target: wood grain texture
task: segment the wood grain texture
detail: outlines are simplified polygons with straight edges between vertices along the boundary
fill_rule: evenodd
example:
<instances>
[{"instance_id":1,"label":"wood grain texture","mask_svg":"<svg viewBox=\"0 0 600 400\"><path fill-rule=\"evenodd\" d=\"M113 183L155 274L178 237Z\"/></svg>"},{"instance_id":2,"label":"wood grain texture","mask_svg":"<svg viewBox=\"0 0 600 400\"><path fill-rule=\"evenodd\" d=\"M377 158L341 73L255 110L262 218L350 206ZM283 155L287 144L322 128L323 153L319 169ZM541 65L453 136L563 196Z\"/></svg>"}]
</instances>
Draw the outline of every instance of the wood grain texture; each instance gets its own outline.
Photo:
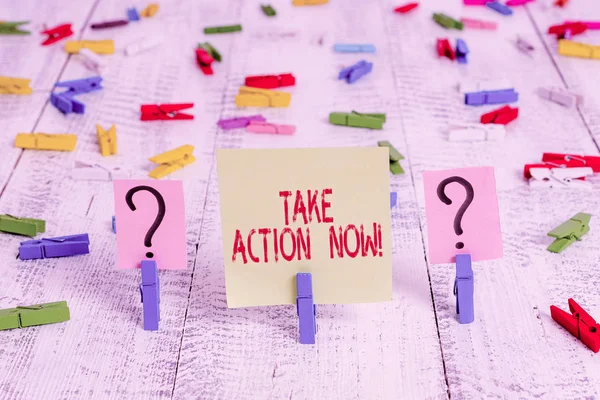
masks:
<instances>
[{"instance_id":1,"label":"wood grain texture","mask_svg":"<svg viewBox=\"0 0 600 400\"><path fill-rule=\"evenodd\" d=\"M326 6L292 7L287 0L270 1L279 14L270 20L262 14L258 3L239 0L209 1L161 1L158 15L118 29L90 31L89 23L124 18L126 5L117 0L36 2L26 0L6 8L2 20L32 20L31 31L72 21L77 37L93 40L115 38L117 50L103 74L103 90L81 96L86 114L62 116L47 100L53 82L90 76L75 56L66 56L60 43L48 48L38 46L42 36L0 37L0 75L32 78L33 96L0 96L0 122L4 131L0 144L0 212L47 219L47 237L88 232L92 241L90 255L34 261L16 260L19 236L0 234L0 308L67 299L72 319L66 323L0 332L0 399L41 399L429 399L516 398L571 399L600 397L599 358L549 318L549 304L567 309L567 297L573 297L594 316L600 318L600 249L593 216L591 232L560 255L547 252L547 232L578 212L598 213L600 188L587 191L530 189L522 177L523 164L540 161L542 151L597 154L600 131L596 78L599 62L557 57L555 39L544 34L548 26L569 19L600 20L600 8L591 0L579 0L560 10L543 0L515 10L513 17L503 17L484 7L463 7L458 0L424 2L410 15L393 14L394 1L331 0ZM299 346L296 310L291 306L226 309L215 154L215 148L255 148L371 146L387 138L404 156L405 175L390 177L391 190L398 192L398 205L392 209L394 301L380 304L317 306L317 345ZM69 177L75 160L122 168L141 179L154 167L147 158L183 144L194 144L197 162L167 177L185 182L188 270L160 272L162 317L158 333L142 330L138 271L115 270L116 242L109 223L114 208L111 182L74 181ZM495 166L505 254L500 260L475 263L475 323L459 325L453 296L454 266L428 264L422 171L477 165ZM448 121L476 122L481 114L497 107L465 107L455 86L457 81L508 78L520 93L520 118L509 125L504 143L451 143L445 138ZM237 109L232 101L245 75L293 72L297 78L290 109ZM297 134L286 137L219 130L215 123L220 118L259 113L276 122L297 124ZM12 146L16 132L77 133L79 142L74 153L23 151ZM194 102L194 121L139 122L139 104ZM387 112L388 120L381 132L328 125L329 111ZM430 21L432 11L498 21L499 31L447 31ZM572 87L586 95L586 105L572 111L537 97L535 88L550 85ZM435 57L436 37L464 38L471 49L468 66ZM213 76L205 76L197 69L192 49L206 39L224 55ZM94 124L117 125L119 155L106 158L100 156ZM339 69L363 58L374 61L374 72L352 85L336 80ZM165 45L133 57L125 57L122 50L127 44L156 33L165 35ZM378 47L375 55L334 54L330 47L337 42L373 43ZM242 23L242 33L203 36L203 26ZM537 46L532 58L520 53L511 42L519 34ZM584 38L597 44L600 33L589 32Z\"/></svg>"}]
</instances>

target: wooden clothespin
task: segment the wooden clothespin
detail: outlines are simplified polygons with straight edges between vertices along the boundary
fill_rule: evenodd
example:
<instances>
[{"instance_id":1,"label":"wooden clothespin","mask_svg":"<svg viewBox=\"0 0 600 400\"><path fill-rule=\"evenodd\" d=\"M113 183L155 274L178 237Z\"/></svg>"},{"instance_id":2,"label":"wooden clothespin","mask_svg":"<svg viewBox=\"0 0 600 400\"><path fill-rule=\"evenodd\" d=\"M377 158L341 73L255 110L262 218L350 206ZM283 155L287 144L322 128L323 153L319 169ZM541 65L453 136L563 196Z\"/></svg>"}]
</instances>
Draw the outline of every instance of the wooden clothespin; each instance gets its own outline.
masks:
<instances>
[{"instance_id":1,"label":"wooden clothespin","mask_svg":"<svg viewBox=\"0 0 600 400\"><path fill-rule=\"evenodd\" d=\"M46 303L29 306L19 306L15 308L0 310L0 330L4 330L56 323L67 321L70 319L70 313L66 301L59 301L61 302Z\"/></svg>"},{"instance_id":2,"label":"wooden clothespin","mask_svg":"<svg viewBox=\"0 0 600 400\"><path fill-rule=\"evenodd\" d=\"M537 90L538 95L543 98L564 106L570 108L577 106L583 105L584 99L582 95L575 93L563 88L557 87L542 87Z\"/></svg>"},{"instance_id":3,"label":"wooden clothespin","mask_svg":"<svg viewBox=\"0 0 600 400\"><path fill-rule=\"evenodd\" d=\"M215 61L220 62L222 61L222 57L218 50L212 46L209 42L206 42L202 43L198 43L197 48L200 49L204 49Z\"/></svg>"},{"instance_id":4,"label":"wooden clothespin","mask_svg":"<svg viewBox=\"0 0 600 400\"><path fill-rule=\"evenodd\" d=\"M96 125L98 142L100 147L101 153L104 157L117 154L117 145L116 126L117 125L113 124L108 131L104 130L99 124Z\"/></svg>"},{"instance_id":5,"label":"wooden clothespin","mask_svg":"<svg viewBox=\"0 0 600 400\"><path fill-rule=\"evenodd\" d=\"M486 124L460 123L451 123L449 126L449 133L448 140L458 142L489 141L500 141L504 139L506 131L504 125Z\"/></svg>"},{"instance_id":6,"label":"wooden clothespin","mask_svg":"<svg viewBox=\"0 0 600 400\"><path fill-rule=\"evenodd\" d=\"M158 120L193 120L194 116L179 111L193 107L194 103L183 103L181 104L170 104L154 105L156 104L141 105L140 109L141 115L140 119L143 121Z\"/></svg>"},{"instance_id":7,"label":"wooden clothespin","mask_svg":"<svg viewBox=\"0 0 600 400\"><path fill-rule=\"evenodd\" d=\"M42 44L44 46L52 44L72 35L74 34L71 28L71 24L64 24L53 28L42 31L41 33L49 36Z\"/></svg>"},{"instance_id":8,"label":"wooden clothespin","mask_svg":"<svg viewBox=\"0 0 600 400\"><path fill-rule=\"evenodd\" d=\"M174 172L195 161L196 159L192 154L194 147L190 145L184 145L177 148L158 155L151 158L148 160L154 163L161 164L150 172L149 176L156 179L159 179Z\"/></svg>"},{"instance_id":9,"label":"wooden clothespin","mask_svg":"<svg viewBox=\"0 0 600 400\"><path fill-rule=\"evenodd\" d=\"M239 88L239 93L235 98L235 104L239 107L288 107L291 101L291 94L286 92L282 92L265 89L254 88L243 86Z\"/></svg>"},{"instance_id":10,"label":"wooden clothespin","mask_svg":"<svg viewBox=\"0 0 600 400\"><path fill-rule=\"evenodd\" d=\"M530 164L528 171L530 177L528 181L531 187L570 188L591 189L591 184L584 179L594 174L592 168L586 167L580 167L564 168L553 166L549 164L545 164L540 167L533 167Z\"/></svg>"},{"instance_id":11,"label":"wooden clothespin","mask_svg":"<svg viewBox=\"0 0 600 400\"><path fill-rule=\"evenodd\" d=\"M281 125L268 123L261 121L257 121L253 120L246 127L247 132L261 133L276 134L290 135L294 133L297 128L293 125Z\"/></svg>"},{"instance_id":12,"label":"wooden clothespin","mask_svg":"<svg viewBox=\"0 0 600 400\"><path fill-rule=\"evenodd\" d=\"M294 86L296 82L295 77L290 73L285 73L283 74L275 75L253 76L247 76L245 79L245 85L248 87L260 88L265 89L270 89L289 86Z\"/></svg>"},{"instance_id":13,"label":"wooden clothespin","mask_svg":"<svg viewBox=\"0 0 600 400\"><path fill-rule=\"evenodd\" d=\"M142 282L140 286L141 301L143 305L143 318L144 330L148 330L153 331L158 330L160 318L160 285L157 265L156 261L150 260L141 260L141 276Z\"/></svg>"},{"instance_id":14,"label":"wooden clothespin","mask_svg":"<svg viewBox=\"0 0 600 400\"><path fill-rule=\"evenodd\" d=\"M87 234L81 234L50 238L44 238L40 240L32 240L21 242L19 248L19 258L22 260L39 259L61 257L85 254L89 254L89 238Z\"/></svg>"},{"instance_id":15,"label":"wooden clothespin","mask_svg":"<svg viewBox=\"0 0 600 400\"><path fill-rule=\"evenodd\" d=\"M551 317L565 329L582 342L590 349L597 354L600 349L600 325L573 299L569 297L568 302L570 314L553 305L550 306Z\"/></svg>"},{"instance_id":16,"label":"wooden clothespin","mask_svg":"<svg viewBox=\"0 0 600 400\"><path fill-rule=\"evenodd\" d=\"M600 172L600 156L588 156L568 154L552 153L543 153L542 160L547 163L554 163L560 166L569 167L588 167L592 168L594 172Z\"/></svg>"},{"instance_id":17,"label":"wooden clothespin","mask_svg":"<svg viewBox=\"0 0 600 400\"><path fill-rule=\"evenodd\" d=\"M31 80L27 79L7 77L0 76L0 94L10 94L27 95L32 94L32 90L29 85Z\"/></svg>"},{"instance_id":18,"label":"wooden clothespin","mask_svg":"<svg viewBox=\"0 0 600 400\"><path fill-rule=\"evenodd\" d=\"M297 293L297 312L299 319L299 340L301 344L315 344L315 339L317 327L316 324L316 307L314 303L312 284L312 275L309 273L296 273Z\"/></svg>"},{"instance_id":19,"label":"wooden clothespin","mask_svg":"<svg viewBox=\"0 0 600 400\"><path fill-rule=\"evenodd\" d=\"M338 75L338 80L346 80L350 84L355 82L365 75L369 74L373 68L373 63L368 62L364 60L362 60L351 66L345 68L340 71Z\"/></svg>"},{"instance_id":20,"label":"wooden clothespin","mask_svg":"<svg viewBox=\"0 0 600 400\"><path fill-rule=\"evenodd\" d=\"M456 254L456 276L454 284L454 294L456 297L456 312L459 316L459 322L462 324L468 324L474 322L474 279L470 254Z\"/></svg>"},{"instance_id":21,"label":"wooden clothespin","mask_svg":"<svg viewBox=\"0 0 600 400\"><path fill-rule=\"evenodd\" d=\"M86 48L92 51L97 54L115 54L114 40L102 40L98 41L82 40L79 41L66 41L64 49L68 54L77 54L82 48Z\"/></svg>"},{"instance_id":22,"label":"wooden clothespin","mask_svg":"<svg viewBox=\"0 0 600 400\"><path fill-rule=\"evenodd\" d=\"M449 41L446 37L442 39L437 39L436 46L439 58L440 57L446 57L450 59L451 60L455 60L456 56L456 54Z\"/></svg>"},{"instance_id":23,"label":"wooden clothespin","mask_svg":"<svg viewBox=\"0 0 600 400\"><path fill-rule=\"evenodd\" d=\"M328 0L293 0L291 5L298 6L306 6L319 5L326 4L330 1Z\"/></svg>"},{"instance_id":24,"label":"wooden clothespin","mask_svg":"<svg viewBox=\"0 0 600 400\"><path fill-rule=\"evenodd\" d=\"M581 240L582 236L583 236L590 231L589 223L591 218L591 214L579 213L573 217L548 233L548 236L556 238L548 248L549 252L559 253L576 241Z\"/></svg>"},{"instance_id":25,"label":"wooden clothespin","mask_svg":"<svg viewBox=\"0 0 600 400\"><path fill-rule=\"evenodd\" d=\"M75 148L77 140L77 136L73 134L56 134L34 133L18 133L15 142L15 147L26 149L51 150L66 151L73 151Z\"/></svg>"},{"instance_id":26,"label":"wooden clothespin","mask_svg":"<svg viewBox=\"0 0 600 400\"><path fill-rule=\"evenodd\" d=\"M28 35L32 32L19 29L20 26L29 23L29 21L11 22L4 21L0 21L0 35Z\"/></svg>"},{"instance_id":27,"label":"wooden clothespin","mask_svg":"<svg viewBox=\"0 0 600 400\"><path fill-rule=\"evenodd\" d=\"M66 91L59 93L51 93L50 100L51 104L64 114L74 113L81 114L85 113L85 104L76 99L75 96L102 89L101 83L102 79L100 76L55 83L55 87L63 87L68 89Z\"/></svg>"},{"instance_id":28,"label":"wooden clothespin","mask_svg":"<svg viewBox=\"0 0 600 400\"><path fill-rule=\"evenodd\" d=\"M558 41L558 53L564 56L572 57L585 58L600 59L600 46L596 46L590 45L583 43L563 39Z\"/></svg>"},{"instance_id":29,"label":"wooden clothespin","mask_svg":"<svg viewBox=\"0 0 600 400\"><path fill-rule=\"evenodd\" d=\"M399 162L399 161L404 159L404 156L396 150L392 144L388 141L379 141L378 144L379 147L387 147L389 150L390 172L394 175L404 174L404 171Z\"/></svg>"},{"instance_id":30,"label":"wooden clothespin","mask_svg":"<svg viewBox=\"0 0 600 400\"><path fill-rule=\"evenodd\" d=\"M45 221L43 220L17 217L7 214L0 215L0 231L3 232L33 237L40 233L45 232Z\"/></svg>"},{"instance_id":31,"label":"wooden clothespin","mask_svg":"<svg viewBox=\"0 0 600 400\"><path fill-rule=\"evenodd\" d=\"M213 75L213 72L211 64L215 61L204 48L197 48L195 51L197 63L200 68L205 75Z\"/></svg>"},{"instance_id":32,"label":"wooden clothespin","mask_svg":"<svg viewBox=\"0 0 600 400\"><path fill-rule=\"evenodd\" d=\"M138 14L142 17L151 17L155 15L158 11L159 9L159 5L154 3L151 3Z\"/></svg>"},{"instance_id":33,"label":"wooden clothespin","mask_svg":"<svg viewBox=\"0 0 600 400\"><path fill-rule=\"evenodd\" d=\"M360 113L353 111L350 113L332 112L329 116L329 123L336 125L373 129L382 129L383 124L386 120L386 115L382 113L377 114L369 113Z\"/></svg>"},{"instance_id":34,"label":"wooden clothespin","mask_svg":"<svg viewBox=\"0 0 600 400\"><path fill-rule=\"evenodd\" d=\"M90 180L111 181L117 179L129 179L130 175L128 172L122 171L119 167L110 169L98 164L88 164L80 161L76 161L72 173L72 178L75 180Z\"/></svg>"},{"instance_id":35,"label":"wooden clothespin","mask_svg":"<svg viewBox=\"0 0 600 400\"><path fill-rule=\"evenodd\" d=\"M503 107L484 114L481 116L480 121L483 124L498 124L505 125L516 119L518 116L519 109L515 107L514 109L509 106L505 106Z\"/></svg>"}]
</instances>

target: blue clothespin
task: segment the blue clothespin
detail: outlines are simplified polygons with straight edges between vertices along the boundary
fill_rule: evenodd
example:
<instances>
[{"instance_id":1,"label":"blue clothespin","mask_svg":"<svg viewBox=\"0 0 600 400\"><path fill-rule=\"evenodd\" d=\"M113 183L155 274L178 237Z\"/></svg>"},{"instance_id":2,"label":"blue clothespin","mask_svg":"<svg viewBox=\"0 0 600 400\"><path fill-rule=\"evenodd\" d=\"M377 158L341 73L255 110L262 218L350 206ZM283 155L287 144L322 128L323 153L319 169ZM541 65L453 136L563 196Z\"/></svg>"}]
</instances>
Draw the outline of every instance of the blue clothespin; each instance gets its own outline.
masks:
<instances>
[{"instance_id":1,"label":"blue clothespin","mask_svg":"<svg viewBox=\"0 0 600 400\"><path fill-rule=\"evenodd\" d=\"M373 67L373 63L370 63L364 60L362 60L349 67L345 68L339 72L338 79L345 79L349 83L353 83L359 79L363 76L371 72Z\"/></svg>"},{"instance_id":2,"label":"blue clothespin","mask_svg":"<svg viewBox=\"0 0 600 400\"><path fill-rule=\"evenodd\" d=\"M512 9L505 5L497 1L487 1L486 6L496 11L501 14L506 15L512 15L513 12Z\"/></svg>"},{"instance_id":3,"label":"blue clothespin","mask_svg":"<svg viewBox=\"0 0 600 400\"><path fill-rule=\"evenodd\" d=\"M113 233L117 234L116 233L116 217L114 216L112 216L112 227Z\"/></svg>"},{"instance_id":4,"label":"blue clothespin","mask_svg":"<svg viewBox=\"0 0 600 400\"><path fill-rule=\"evenodd\" d=\"M51 238L44 238L40 240L31 240L21 242L19 248L19 256L20 260L38 259L69 256L84 254L89 254L89 239L88 234L79 234L75 235Z\"/></svg>"},{"instance_id":5,"label":"blue clothespin","mask_svg":"<svg viewBox=\"0 0 600 400\"><path fill-rule=\"evenodd\" d=\"M471 254L456 254L456 277L454 285L454 294L456 297L456 311L459 316L459 323L464 324L472 323L474 320L474 284L473 271L471 265Z\"/></svg>"},{"instance_id":6,"label":"blue clothespin","mask_svg":"<svg viewBox=\"0 0 600 400\"><path fill-rule=\"evenodd\" d=\"M139 21L140 19L140 17L135 7L133 7L128 9L127 10L128 21Z\"/></svg>"},{"instance_id":7,"label":"blue clothespin","mask_svg":"<svg viewBox=\"0 0 600 400\"><path fill-rule=\"evenodd\" d=\"M396 205L397 201L397 193L395 192L390 192L390 208L392 208Z\"/></svg>"},{"instance_id":8,"label":"blue clothespin","mask_svg":"<svg viewBox=\"0 0 600 400\"><path fill-rule=\"evenodd\" d=\"M375 53L376 49L373 44L334 44L333 51L339 53Z\"/></svg>"},{"instance_id":9,"label":"blue clothespin","mask_svg":"<svg viewBox=\"0 0 600 400\"><path fill-rule=\"evenodd\" d=\"M466 64L468 63L467 58L469 51L468 47L465 41L461 39L457 39L456 44L456 54L457 62L461 64Z\"/></svg>"},{"instance_id":10,"label":"blue clothespin","mask_svg":"<svg viewBox=\"0 0 600 400\"><path fill-rule=\"evenodd\" d=\"M299 318L299 322L300 344L315 344L316 328L316 307L314 304L312 286L312 275L309 273L297 273L296 277L297 283L297 311Z\"/></svg>"},{"instance_id":11,"label":"blue clothespin","mask_svg":"<svg viewBox=\"0 0 600 400\"><path fill-rule=\"evenodd\" d=\"M487 91L474 92L465 94L465 104L470 105L500 104L511 103L518 101L519 96L517 92L513 89L507 89L503 90Z\"/></svg>"},{"instance_id":12,"label":"blue clothespin","mask_svg":"<svg viewBox=\"0 0 600 400\"><path fill-rule=\"evenodd\" d=\"M85 110L85 105L81 102L75 99L74 96L102 89L101 84L102 78L98 76L84 79L61 82L56 83L54 87L68 87L67 91L59 93L51 93L50 99L51 103L63 113L66 114L72 113L83 114Z\"/></svg>"},{"instance_id":13,"label":"blue clothespin","mask_svg":"<svg viewBox=\"0 0 600 400\"><path fill-rule=\"evenodd\" d=\"M158 330L158 327L160 319L160 292L158 270L156 261L150 260L143 260L141 263L141 272L142 282L140 286L141 301L143 305L143 316L144 330Z\"/></svg>"}]
</instances>

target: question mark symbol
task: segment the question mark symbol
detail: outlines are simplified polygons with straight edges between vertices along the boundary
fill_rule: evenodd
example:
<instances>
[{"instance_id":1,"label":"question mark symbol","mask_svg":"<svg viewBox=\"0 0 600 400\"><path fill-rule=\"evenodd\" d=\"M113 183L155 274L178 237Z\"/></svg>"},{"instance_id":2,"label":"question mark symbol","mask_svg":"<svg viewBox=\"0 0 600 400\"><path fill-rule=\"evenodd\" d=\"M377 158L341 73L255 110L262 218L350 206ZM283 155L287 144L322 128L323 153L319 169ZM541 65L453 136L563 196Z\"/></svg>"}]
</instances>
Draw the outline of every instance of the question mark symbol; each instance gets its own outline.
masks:
<instances>
[{"instance_id":1,"label":"question mark symbol","mask_svg":"<svg viewBox=\"0 0 600 400\"><path fill-rule=\"evenodd\" d=\"M457 176L452 176L441 181L437 188L437 195L440 200L447 205L451 205L452 201L445 193L445 187L451 183L458 183L463 186L466 192L466 198L457 212L454 221L454 230L457 235L462 235L463 231L461 225L462 219L466 211L474 199L474 190L472 185L464 178ZM457 242L455 246L457 249L461 249L465 246L463 242Z\"/></svg>"},{"instance_id":2,"label":"question mark symbol","mask_svg":"<svg viewBox=\"0 0 600 400\"><path fill-rule=\"evenodd\" d=\"M133 195L140 191L148 191L156 198L158 205L158 212L153 224L148 230L145 237L144 244L148 248L152 246L152 238L163 220L166 212L166 207L164 199L160 193L155 189L149 186L137 186L130 189L126 194L125 199L127 204L132 211L137 210L133 202ZM151 252L147 252L145 257L152 258L155 255Z\"/></svg>"}]
</instances>

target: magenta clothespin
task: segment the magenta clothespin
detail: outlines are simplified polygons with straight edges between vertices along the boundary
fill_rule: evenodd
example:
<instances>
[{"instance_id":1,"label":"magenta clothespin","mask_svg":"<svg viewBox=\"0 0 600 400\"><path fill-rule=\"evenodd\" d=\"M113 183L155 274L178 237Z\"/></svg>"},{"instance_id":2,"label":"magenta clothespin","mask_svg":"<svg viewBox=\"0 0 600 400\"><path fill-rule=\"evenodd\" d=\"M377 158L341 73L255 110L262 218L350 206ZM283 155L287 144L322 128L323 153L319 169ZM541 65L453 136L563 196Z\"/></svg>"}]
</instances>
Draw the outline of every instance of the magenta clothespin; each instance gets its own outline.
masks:
<instances>
[{"instance_id":1,"label":"magenta clothespin","mask_svg":"<svg viewBox=\"0 0 600 400\"><path fill-rule=\"evenodd\" d=\"M158 270L156 261L150 260L143 260L141 263L141 272L142 282L140 286L141 301L143 305L143 318L144 330L158 330L160 318L160 292Z\"/></svg>"},{"instance_id":2,"label":"magenta clothespin","mask_svg":"<svg viewBox=\"0 0 600 400\"><path fill-rule=\"evenodd\" d=\"M486 3L491 0L463 0L463 4L466 5L480 5L482 6L486 4Z\"/></svg>"},{"instance_id":3,"label":"magenta clothespin","mask_svg":"<svg viewBox=\"0 0 600 400\"><path fill-rule=\"evenodd\" d=\"M456 276L454 286L454 294L456 297L456 311L459 316L459 323L464 324L472 323L474 320L474 283L473 272L471 264L471 254L456 254Z\"/></svg>"},{"instance_id":4,"label":"magenta clothespin","mask_svg":"<svg viewBox=\"0 0 600 400\"><path fill-rule=\"evenodd\" d=\"M239 128L243 128L249 125L253 121L265 122L267 120L261 115L254 115L250 116L240 117L228 119L222 119L217 122L217 124L221 129L227 130Z\"/></svg>"},{"instance_id":5,"label":"magenta clothespin","mask_svg":"<svg viewBox=\"0 0 600 400\"><path fill-rule=\"evenodd\" d=\"M316 307L314 303L312 287L312 277L311 273L297 273L296 277L297 283L297 311L299 318L299 322L300 344L315 344L316 328Z\"/></svg>"},{"instance_id":6,"label":"magenta clothespin","mask_svg":"<svg viewBox=\"0 0 600 400\"><path fill-rule=\"evenodd\" d=\"M507 6L515 6L527 4L529 2L534 1L532 0L509 0L504 4Z\"/></svg>"}]
</instances>

